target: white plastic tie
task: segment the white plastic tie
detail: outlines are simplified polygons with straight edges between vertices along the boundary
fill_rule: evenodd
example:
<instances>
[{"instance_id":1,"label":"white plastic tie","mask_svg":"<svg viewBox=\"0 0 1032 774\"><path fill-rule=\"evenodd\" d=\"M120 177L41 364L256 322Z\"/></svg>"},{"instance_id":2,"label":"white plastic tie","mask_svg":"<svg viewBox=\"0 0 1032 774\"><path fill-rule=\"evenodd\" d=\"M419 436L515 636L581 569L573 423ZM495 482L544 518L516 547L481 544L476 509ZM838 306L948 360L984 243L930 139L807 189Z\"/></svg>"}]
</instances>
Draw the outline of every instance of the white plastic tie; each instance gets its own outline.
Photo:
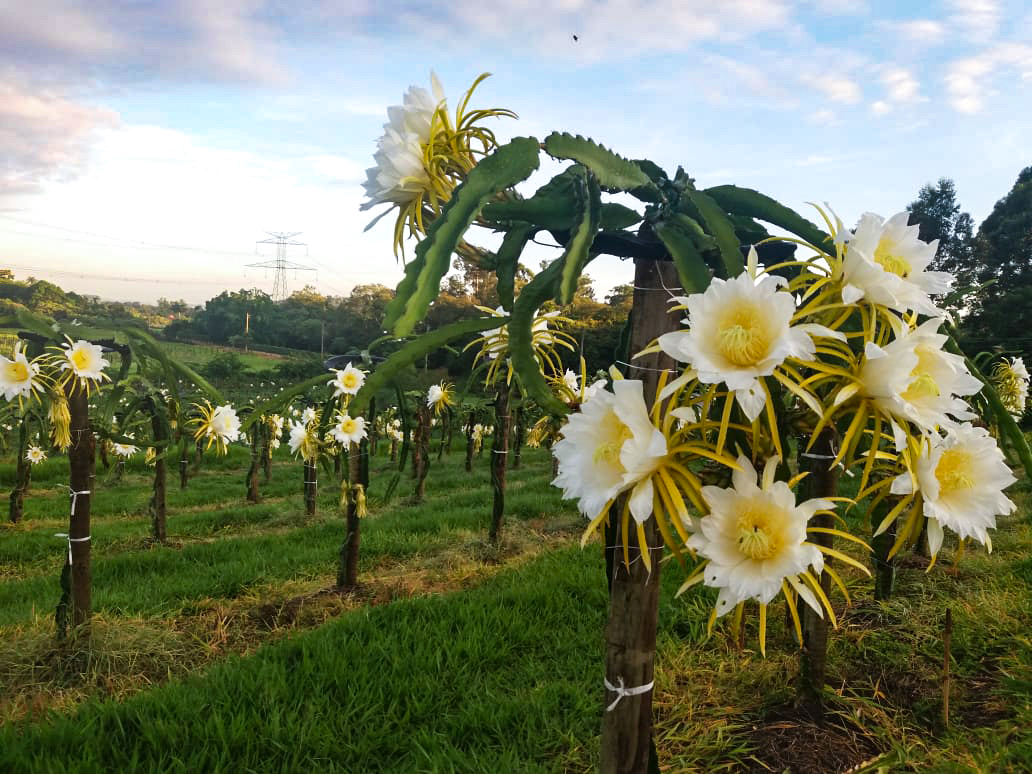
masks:
<instances>
[{"instance_id":1,"label":"white plastic tie","mask_svg":"<svg viewBox=\"0 0 1032 774\"><path fill-rule=\"evenodd\" d=\"M805 452L799 455L805 458L821 460L832 460L836 459L836 455L830 455L816 454Z\"/></svg>"},{"instance_id":2,"label":"white plastic tie","mask_svg":"<svg viewBox=\"0 0 1032 774\"><path fill-rule=\"evenodd\" d=\"M71 499L70 512L70 516L75 516L77 500L78 496L91 494L91 490L84 490L78 491L74 490L70 487L66 487L69 491Z\"/></svg>"},{"instance_id":3,"label":"white plastic tie","mask_svg":"<svg viewBox=\"0 0 1032 774\"><path fill-rule=\"evenodd\" d=\"M626 688L622 677L618 677L617 680L618 685L614 686L607 678L604 678L604 683L607 690L616 693L616 698L606 707L606 712L610 712L614 710L621 700L625 697L632 697L646 693L654 688L654 680L648 683L643 685L631 688Z\"/></svg>"},{"instance_id":4,"label":"white plastic tie","mask_svg":"<svg viewBox=\"0 0 1032 774\"><path fill-rule=\"evenodd\" d=\"M68 545L68 563L70 567L73 563L72 556L72 543L86 542L90 540L91 536L88 535L84 537L77 538L73 538L67 533L55 533L54 537L66 538Z\"/></svg>"}]
</instances>

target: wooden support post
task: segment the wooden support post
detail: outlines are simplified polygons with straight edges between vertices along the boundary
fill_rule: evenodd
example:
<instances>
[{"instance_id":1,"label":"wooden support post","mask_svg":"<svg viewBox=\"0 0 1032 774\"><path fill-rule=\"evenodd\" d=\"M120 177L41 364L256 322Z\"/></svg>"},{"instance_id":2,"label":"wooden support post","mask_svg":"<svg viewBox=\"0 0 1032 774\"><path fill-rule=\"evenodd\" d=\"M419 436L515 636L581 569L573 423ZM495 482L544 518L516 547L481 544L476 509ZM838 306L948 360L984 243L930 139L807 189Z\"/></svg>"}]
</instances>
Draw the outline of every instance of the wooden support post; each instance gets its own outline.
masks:
<instances>
[{"instance_id":1,"label":"wooden support post","mask_svg":"<svg viewBox=\"0 0 1032 774\"><path fill-rule=\"evenodd\" d=\"M829 622L827 615L819 616L805 604L798 605L803 637L803 647L801 653L801 673L796 699L796 707L814 722L820 724L824 723L824 691L826 676ZM807 493L807 499L837 497L840 467L832 464L837 446L837 432L830 424L821 433L809 454L801 455L800 469L810 473L803 483ZM827 514L817 514L810 519L810 526L827 529L835 527L834 518ZM808 538L815 543L827 547L833 547L833 537L825 533L813 533ZM826 597L830 597L831 579L827 572L822 572L819 582Z\"/></svg>"},{"instance_id":2,"label":"wooden support post","mask_svg":"<svg viewBox=\"0 0 1032 774\"><path fill-rule=\"evenodd\" d=\"M471 472L475 445L474 438L474 430L476 414L472 409L468 414L466 426L466 441L465 468L466 472Z\"/></svg>"},{"instance_id":3,"label":"wooden support post","mask_svg":"<svg viewBox=\"0 0 1032 774\"><path fill-rule=\"evenodd\" d=\"M72 610L71 623L78 636L89 637L89 624L92 612L91 601L91 544L90 540L91 494L95 469L95 437L89 425L88 400L85 389L80 387L77 379L69 379L64 389L69 404L71 445L68 452L70 471L70 495L71 503L68 533L71 559L70 576Z\"/></svg>"},{"instance_id":4,"label":"wooden support post","mask_svg":"<svg viewBox=\"0 0 1032 774\"><path fill-rule=\"evenodd\" d=\"M261 419L251 428L251 448L250 463L246 478L247 491L246 496L247 502L256 503L260 502L259 479L259 471L261 464L263 428Z\"/></svg>"},{"instance_id":5,"label":"wooden support post","mask_svg":"<svg viewBox=\"0 0 1032 774\"><path fill-rule=\"evenodd\" d=\"M305 511L307 515L313 515L316 513L318 474L317 464L306 460L303 465L304 483L304 493Z\"/></svg>"},{"instance_id":6,"label":"wooden support post","mask_svg":"<svg viewBox=\"0 0 1032 774\"><path fill-rule=\"evenodd\" d=\"M418 503L422 502L425 496L425 488L430 462L430 451L431 421L430 409L423 402L417 412L417 426L413 445L414 461L414 471L416 479L416 484L413 497L414 502Z\"/></svg>"},{"instance_id":7,"label":"wooden support post","mask_svg":"<svg viewBox=\"0 0 1032 774\"><path fill-rule=\"evenodd\" d=\"M654 516L645 523L645 532L651 560L651 573L646 570L636 541L631 541L629 567L624 564L622 554L611 556L610 605L606 631L605 679L615 686L622 684L628 690L653 682L662 544ZM652 690L624 697L614 704L615 695L606 688L604 703L607 708L603 715L600 771L604 774L642 774L648 770L652 743ZM629 348L632 356L646 348L659 335L678 328L680 314L671 313L669 288L678 288L679 282L672 262L635 259L634 293ZM651 406L659 376L663 369L674 369L676 364L662 352L631 360L627 377L643 381L646 403Z\"/></svg>"},{"instance_id":8,"label":"wooden support post","mask_svg":"<svg viewBox=\"0 0 1032 774\"><path fill-rule=\"evenodd\" d=\"M24 509L24 498L29 488L31 479L31 463L26 460L28 445L28 431L26 419L22 419L19 426L16 467L15 485L10 495L9 508L9 521L13 524L19 523L23 517Z\"/></svg>"},{"instance_id":9,"label":"wooden support post","mask_svg":"<svg viewBox=\"0 0 1032 774\"><path fill-rule=\"evenodd\" d=\"M510 385L502 384L496 389L495 414L495 429L492 449L491 472L493 495L493 505L489 533L489 539L492 544L498 544L504 519L504 506L506 487L506 477L511 419L509 411L510 393Z\"/></svg>"},{"instance_id":10,"label":"wooden support post","mask_svg":"<svg viewBox=\"0 0 1032 774\"><path fill-rule=\"evenodd\" d=\"M357 585L359 550L361 535L361 517L360 506L368 484L368 461L369 445L366 439L359 444L351 444L347 456L348 478L344 485L348 494L345 515L345 537L341 548L340 561L338 572L337 585L344 589L354 589Z\"/></svg>"},{"instance_id":11,"label":"wooden support post","mask_svg":"<svg viewBox=\"0 0 1032 774\"><path fill-rule=\"evenodd\" d=\"M150 503L150 509L152 521L152 538L158 542L165 542L167 538L167 473L166 456L169 451L168 445L155 446L157 454L154 464L154 476L152 496ZM168 441L167 425L158 414L156 407L152 406L151 424L154 441L159 443Z\"/></svg>"}]
</instances>

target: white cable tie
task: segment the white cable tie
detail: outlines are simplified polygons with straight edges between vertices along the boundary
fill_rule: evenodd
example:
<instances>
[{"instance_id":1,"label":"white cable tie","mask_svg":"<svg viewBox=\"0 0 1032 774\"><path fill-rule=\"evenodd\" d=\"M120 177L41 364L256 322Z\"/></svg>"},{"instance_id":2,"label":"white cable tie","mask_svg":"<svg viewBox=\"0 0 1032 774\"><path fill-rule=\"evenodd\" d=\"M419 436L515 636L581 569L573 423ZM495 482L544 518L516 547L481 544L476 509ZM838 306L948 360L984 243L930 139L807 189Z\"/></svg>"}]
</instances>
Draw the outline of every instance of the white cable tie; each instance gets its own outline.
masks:
<instances>
[{"instance_id":1,"label":"white cable tie","mask_svg":"<svg viewBox=\"0 0 1032 774\"><path fill-rule=\"evenodd\" d=\"M508 450L491 450L496 454L508 454Z\"/></svg>"},{"instance_id":2,"label":"white cable tie","mask_svg":"<svg viewBox=\"0 0 1032 774\"><path fill-rule=\"evenodd\" d=\"M91 494L91 490L85 490L77 491L72 489L71 487L65 486L69 491L71 497L70 516L76 516L75 512L77 501L77 497L80 495L87 495Z\"/></svg>"},{"instance_id":3,"label":"white cable tie","mask_svg":"<svg viewBox=\"0 0 1032 774\"><path fill-rule=\"evenodd\" d=\"M816 454L804 452L800 456L811 459L826 460L832 460L836 459L836 455L830 455Z\"/></svg>"},{"instance_id":4,"label":"white cable tie","mask_svg":"<svg viewBox=\"0 0 1032 774\"><path fill-rule=\"evenodd\" d=\"M604 678L604 683L607 690L617 694L615 699L606 707L606 712L610 712L614 710L621 700L625 697L631 697L646 693L654 688L654 680L648 683L643 685L631 688L625 688L623 678L618 676L617 681L618 685L614 686L607 678Z\"/></svg>"},{"instance_id":5,"label":"white cable tie","mask_svg":"<svg viewBox=\"0 0 1032 774\"><path fill-rule=\"evenodd\" d=\"M88 542L92 537L88 535L84 537L77 538L73 538L67 533L55 533L54 537L66 538L68 543L68 564L72 566L72 542Z\"/></svg>"}]
</instances>

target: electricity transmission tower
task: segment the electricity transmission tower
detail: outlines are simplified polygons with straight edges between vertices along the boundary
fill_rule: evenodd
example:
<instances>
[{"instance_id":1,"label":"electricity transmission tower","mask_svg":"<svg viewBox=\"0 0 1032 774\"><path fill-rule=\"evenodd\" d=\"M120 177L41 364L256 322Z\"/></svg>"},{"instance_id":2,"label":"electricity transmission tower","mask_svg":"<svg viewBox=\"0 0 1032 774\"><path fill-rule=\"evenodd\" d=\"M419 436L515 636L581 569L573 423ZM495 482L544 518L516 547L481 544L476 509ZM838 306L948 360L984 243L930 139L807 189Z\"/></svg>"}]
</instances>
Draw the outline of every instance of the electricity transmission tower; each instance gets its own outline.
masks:
<instances>
[{"instance_id":1,"label":"electricity transmission tower","mask_svg":"<svg viewBox=\"0 0 1032 774\"><path fill-rule=\"evenodd\" d=\"M258 245L271 244L276 246L276 254L274 259L258 263L248 264L247 267L271 269L275 270L272 296L275 301L285 300L288 296L286 270L301 271L316 271L313 267L307 266L287 260L287 246L295 246L306 247L307 256L307 245L293 239L302 232L266 232L271 237L256 242L256 254L258 254Z\"/></svg>"}]
</instances>

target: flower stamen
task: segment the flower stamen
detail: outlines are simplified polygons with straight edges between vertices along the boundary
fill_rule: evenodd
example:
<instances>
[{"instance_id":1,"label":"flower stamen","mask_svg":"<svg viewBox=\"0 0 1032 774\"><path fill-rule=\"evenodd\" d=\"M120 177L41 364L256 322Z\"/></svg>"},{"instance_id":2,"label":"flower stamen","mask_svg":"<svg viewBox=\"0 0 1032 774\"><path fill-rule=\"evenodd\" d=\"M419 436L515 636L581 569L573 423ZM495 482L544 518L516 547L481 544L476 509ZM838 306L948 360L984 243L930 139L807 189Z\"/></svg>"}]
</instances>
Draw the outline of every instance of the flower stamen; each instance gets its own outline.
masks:
<instances>
[{"instance_id":1,"label":"flower stamen","mask_svg":"<svg viewBox=\"0 0 1032 774\"><path fill-rule=\"evenodd\" d=\"M893 241L883 237L879 242L874 252L874 261L878 264L886 271L894 274L902 278L906 278L911 273L912 268L909 262L899 254L892 251L894 245Z\"/></svg>"},{"instance_id":2,"label":"flower stamen","mask_svg":"<svg viewBox=\"0 0 1032 774\"><path fill-rule=\"evenodd\" d=\"M968 473L971 467L967 454L961 451L953 450L944 451L936 468L935 474L940 486L940 492L944 494L966 489L972 489L976 485L973 479Z\"/></svg>"},{"instance_id":3,"label":"flower stamen","mask_svg":"<svg viewBox=\"0 0 1032 774\"><path fill-rule=\"evenodd\" d=\"M753 560L766 560L778 554L781 548L779 538L771 523L770 514L762 510L748 509L739 515L737 522L738 535L737 542L742 553Z\"/></svg>"},{"instance_id":4,"label":"flower stamen","mask_svg":"<svg viewBox=\"0 0 1032 774\"><path fill-rule=\"evenodd\" d=\"M719 345L721 353L731 362L739 366L747 366L755 363L765 355L767 347L764 338L757 330L757 325L744 325L737 322L732 325L721 330L719 336Z\"/></svg>"}]
</instances>

